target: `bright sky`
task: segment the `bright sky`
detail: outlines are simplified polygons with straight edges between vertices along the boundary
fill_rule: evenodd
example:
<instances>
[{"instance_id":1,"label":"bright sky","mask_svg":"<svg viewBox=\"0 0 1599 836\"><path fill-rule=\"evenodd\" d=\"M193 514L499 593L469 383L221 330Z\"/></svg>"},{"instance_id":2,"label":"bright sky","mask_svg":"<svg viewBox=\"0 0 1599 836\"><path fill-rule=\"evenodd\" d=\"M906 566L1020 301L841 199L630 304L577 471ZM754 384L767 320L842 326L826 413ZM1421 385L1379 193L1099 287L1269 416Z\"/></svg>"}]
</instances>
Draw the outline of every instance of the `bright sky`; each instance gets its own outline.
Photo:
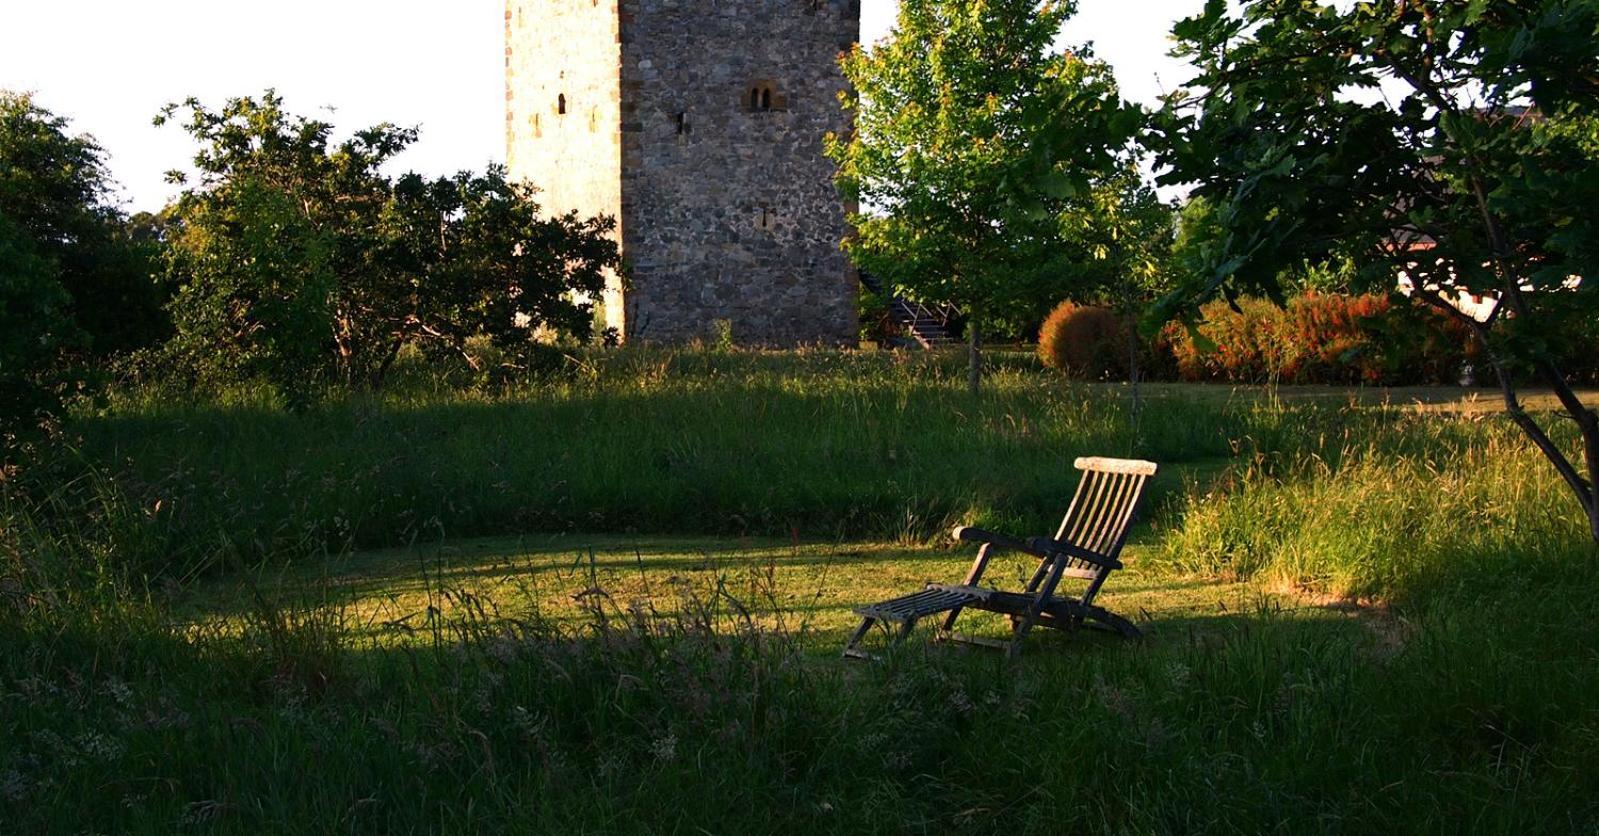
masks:
<instances>
[{"instance_id":1,"label":"bright sky","mask_svg":"<svg viewBox=\"0 0 1599 836\"><path fill-rule=\"evenodd\" d=\"M277 88L293 111L326 119L347 131L384 121L422 126L422 140L402 158L403 165L428 174L443 174L503 160L503 0L277 0L271 4L225 0L0 0L0 89L36 92L41 105L72 119L75 131L92 133L109 152L111 168L131 209L159 209L175 191L163 181L165 171L186 166L194 148L176 125L156 130L150 120L164 104L193 96L217 106L226 98ZM1067 30L1068 43L1094 42L1096 53L1114 66L1126 96L1148 104L1186 78L1183 65L1166 57L1172 22L1200 10L1204 0L1081 0L1081 12ZM895 0L863 0L863 37L870 42L889 32Z\"/></svg>"}]
</instances>

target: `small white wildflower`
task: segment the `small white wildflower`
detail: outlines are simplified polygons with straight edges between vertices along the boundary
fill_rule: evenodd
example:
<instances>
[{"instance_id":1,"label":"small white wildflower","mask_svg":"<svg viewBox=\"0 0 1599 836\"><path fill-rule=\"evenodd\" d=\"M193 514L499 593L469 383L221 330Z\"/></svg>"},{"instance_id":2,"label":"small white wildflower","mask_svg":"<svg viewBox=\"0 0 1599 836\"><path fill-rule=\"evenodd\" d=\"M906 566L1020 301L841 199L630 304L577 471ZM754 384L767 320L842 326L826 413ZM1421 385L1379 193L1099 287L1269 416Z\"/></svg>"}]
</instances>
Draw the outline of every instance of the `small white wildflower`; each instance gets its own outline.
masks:
<instances>
[{"instance_id":1,"label":"small white wildflower","mask_svg":"<svg viewBox=\"0 0 1599 836\"><path fill-rule=\"evenodd\" d=\"M513 726L526 737L535 738L540 734L543 724L537 720L533 714L524 707L517 705L510 710L510 719Z\"/></svg>"},{"instance_id":2,"label":"small white wildflower","mask_svg":"<svg viewBox=\"0 0 1599 836\"><path fill-rule=\"evenodd\" d=\"M601 777L608 777L622 773L625 765L620 758L614 755L608 755L597 763L596 770Z\"/></svg>"},{"instance_id":3,"label":"small white wildflower","mask_svg":"<svg viewBox=\"0 0 1599 836\"><path fill-rule=\"evenodd\" d=\"M110 698L120 706L125 707L129 706L132 701L133 693L130 685L114 677L105 682L102 689Z\"/></svg>"},{"instance_id":4,"label":"small white wildflower","mask_svg":"<svg viewBox=\"0 0 1599 836\"><path fill-rule=\"evenodd\" d=\"M121 757L124 751L124 746L115 739L100 733L90 732L78 736L76 743L79 749L91 759L103 761L111 761Z\"/></svg>"},{"instance_id":5,"label":"small white wildflower","mask_svg":"<svg viewBox=\"0 0 1599 836\"><path fill-rule=\"evenodd\" d=\"M653 756L658 760L664 762L670 762L676 759L678 741L675 735L667 735L652 742L650 750Z\"/></svg>"}]
</instances>

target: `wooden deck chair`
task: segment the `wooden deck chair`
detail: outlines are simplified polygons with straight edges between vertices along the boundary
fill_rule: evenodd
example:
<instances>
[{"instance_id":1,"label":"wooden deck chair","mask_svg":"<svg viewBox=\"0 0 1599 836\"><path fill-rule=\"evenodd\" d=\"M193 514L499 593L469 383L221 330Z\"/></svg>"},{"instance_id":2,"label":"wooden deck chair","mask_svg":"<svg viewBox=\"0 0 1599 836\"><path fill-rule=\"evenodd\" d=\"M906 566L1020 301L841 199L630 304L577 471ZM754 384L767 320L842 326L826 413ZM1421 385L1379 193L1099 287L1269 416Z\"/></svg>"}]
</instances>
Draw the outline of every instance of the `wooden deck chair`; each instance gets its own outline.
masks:
<instances>
[{"instance_id":1,"label":"wooden deck chair","mask_svg":"<svg viewBox=\"0 0 1599 836\"><path fill-rule=\"evenodd\" d=\"M952 535L956 540L982 544L963 584L928 584L922 591L853 610L864 620L849 638L844 651L845 658L873 658L859 646L874 624L894 625L892 644L902 642L922 618L947 612L937 633L939 639L994 647L1016 656L1028 632L1036 625L1070 631L1086 626L1137 639L1141 633L1130 621L1093 604L1110 574L1121 567L1119 555L1149 479L1157 472L1157 464L1145 461L1081 457L1074 464L1082 473L1075 496L1054 538L1033 537L1025 541L970 527L956 528ZM1038 557L1040 563L1022 592L1007 592L978 585L996 548L1020 552ZM955 623L966 608L1008 614L1013 632L1008 642L955 634ZM1057 588L1065 577L1087 582L1079 598L1056 594Z\"/></svg>"}]
</instances>

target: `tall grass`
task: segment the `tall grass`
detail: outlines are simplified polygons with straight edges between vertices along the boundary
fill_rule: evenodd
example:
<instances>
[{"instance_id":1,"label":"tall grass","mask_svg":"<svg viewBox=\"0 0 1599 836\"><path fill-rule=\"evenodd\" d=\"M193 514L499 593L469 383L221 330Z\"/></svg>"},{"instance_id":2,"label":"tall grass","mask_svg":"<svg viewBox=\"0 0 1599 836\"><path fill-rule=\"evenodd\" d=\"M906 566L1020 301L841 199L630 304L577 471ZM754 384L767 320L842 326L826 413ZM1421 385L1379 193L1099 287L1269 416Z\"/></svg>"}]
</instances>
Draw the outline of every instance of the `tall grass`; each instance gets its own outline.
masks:
<instances>
[{"instance_id":1,"label":"tall grass","mask_svg":"<svg viewBox=\"0 0 1599 836\"><path fill-rule=\"evenodd\" d=\"M908 648L885 665L847 666L803 653L803 632L761 627L787 617L770 598L734 598L719 590L668 609L619 608L596 593L586 622L565 628L534 611L497 611L465 590L433 586L430 595L463 605L431 608L420 628L430 640L400 648L350 632L338 608L298 608L264 600L236 629L184 631L144 624L137 640L76 624L40 642L0 628L0 821L19 832L606 832L1440 832L1588 832L1599 820L1596 634L1599 573L1579 567L1505 628L1478 608L1532 602L1526 590L1426 604L1397 641L1346 617L1310 618L1265 604L1165 625L1166 639L1131 648L1078 641L1072 653L1039 653L1012 667L1000 657Z\"/></svg>"},{"instance_id":2,"label":"tall grass","mask_svg":"<svg viewBox=\"0 0 1599 836\"><path fill-rule=\"evenodd\" d=\"M1149 403L1137 428L1116 390L1079 388L1034 370L1000 368L976 401L962 393L956 364L941 359L831 353L780 356L685 351L600 354L566 380L486 394L464 394L423 379L375 397L340 395L297 415L250 391L198 398L155 390L128 391L73 425L82 438L80 462L60 462L64 474L85 464L118 477L132 494L186 532L225 533L220 550L245 561L316 551L396 545L422 538L572 531L763 535L823 540L842 537L919 540L962 521L1045 529L1060 517L1077 455L1142 455L1173 463L1225 458L1251 413L1177 395Z\"/></svg>"},{"instance_id":3,"label":"tall grass","mask_svg":"<svg viewBox=\"0 0 1599 836\"><path fill-rule=\"evenodd\" d=\"M981 398L966 396L958 359L930 355L631 350L583 355L562 376L491 392L463 391L447 376L412 368L394 389L373 397L334 393L307 412L288 413L260 392L178 393L150 387L126 390L74 421L80 448L38 472L45 486L114 483L119 498L136 510L118 530L152 540L142 577L183 579L205 571L441 538L570 531L928 542L956 523L1045 532L1060 518L1080 455L1130 455L1155 459L1164 465L1149 516L1168 537L1161 559L1180 571L1214 577L1266 579L1344 594L1385 596L1515 554L1552 554L1582 543L1567 498L1548 467L1507 422L1320 401L1294 403L1196 386L1158 390L1136 420L1120 387L1073 385L1039 369L1031 358L1004 355Z\"/></svg>"},{"instance_id":4,"label":"tall grass","mask_svg":"<svg viewBox=\"0 0 1599 836\"><path fill-rule=\"evenodd\" d=\"M1546 461L1509 422L1402 415L1387 421L1361 422L1360 430L1333 437L1313 436L1270 452L1255 450L1219 481L1194 488L1186 500L1181 525L1164 540L1160 559L1178 571L1212 577L1259 580L1275 585L1301 587L1341 596L1401 599L1436 593L1463 583L1514 585L1534 574L1558 573L1579 562L1599 559L1572 496Z\"/></svg>"},{"instance_id":5,"label":"tall grass","mask_svg":"<svg viewBox=\"0 0 1599 836\"><path fill-rule=\"evenodd\" d=\"M622 354L572 380L469 398L418 385L374 400L342 399L294 416L255 396L169 401L139 391L79 420L80 454L61 457L0 494L0 831L35 832L1118 832L1592 832L1599 822L1599 570L1546 467L1502 423L1332 405L1259 404L1177 396L1155 401L1136 430L1104 389L1074 389L1023 369L1001 370L985 400L964 399L955 370L876 357ZM574 625L533 609L503 610L426 572L422 620L355 626L338 596L284 602L263 591L244 616L224 623L182 621L164 606L205 574L271 557L319 557L326 549L416 536L568 527L916 536L955 517L1043 525L1058 511L1071 457L1085 452L1152 455L1190 481L1155 513L1158 560L1175 573L1289 583L1396 601L1393 614L1284 609L1276 597L1162 614L1148 643L1121 646L1080 638L1009 666L1002 657L908 647L884 665L847 666L810 652L840 637L810 635L805 611L722 584L658 607L622 605L591 589L587 617ZM422 641L395 642L384 631L415 631Z\"/></svg>"}]
</instances>

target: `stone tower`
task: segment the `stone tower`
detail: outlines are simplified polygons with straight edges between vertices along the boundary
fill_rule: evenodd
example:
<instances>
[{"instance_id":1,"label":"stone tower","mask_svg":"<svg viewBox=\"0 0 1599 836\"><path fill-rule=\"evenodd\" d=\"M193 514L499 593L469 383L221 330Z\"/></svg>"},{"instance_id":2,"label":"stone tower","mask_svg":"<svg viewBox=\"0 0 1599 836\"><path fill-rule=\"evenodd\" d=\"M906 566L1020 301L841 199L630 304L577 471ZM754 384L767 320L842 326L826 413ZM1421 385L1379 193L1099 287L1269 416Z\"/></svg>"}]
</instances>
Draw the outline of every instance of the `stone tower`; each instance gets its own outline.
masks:
<instances>
[{"instance_id":1,"label":"stone tower","mask_svg":"<svg viewBox=\"0 0 1599 836\"><path fill-rule=\"evenodd\" d=\"M677 342L710 335L719 321L729 322L734 340L754 345L844 344L857 335L855 276L840 246L846 231L845 208L833 184L834 165L823 155L823 135L846 131L850 123L838 100L846 85L837 58L859 38L859 0L506 0L507 156L512 177L535 184L546 211L615 216L629 281L625 288L614 282L604 298L605 321L632 341Z\"/></svg>"}]
</instances>

